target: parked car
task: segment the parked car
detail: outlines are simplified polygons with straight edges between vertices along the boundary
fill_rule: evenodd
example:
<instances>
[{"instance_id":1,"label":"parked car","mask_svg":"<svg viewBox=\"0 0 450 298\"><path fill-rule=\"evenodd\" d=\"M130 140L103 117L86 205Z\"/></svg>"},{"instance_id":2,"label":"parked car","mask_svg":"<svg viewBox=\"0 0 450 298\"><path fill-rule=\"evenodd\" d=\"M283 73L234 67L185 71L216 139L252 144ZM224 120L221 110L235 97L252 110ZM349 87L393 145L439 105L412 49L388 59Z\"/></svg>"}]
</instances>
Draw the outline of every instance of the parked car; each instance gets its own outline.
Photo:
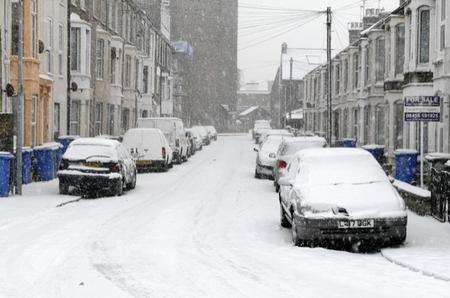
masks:
<instances>
[{"instance_id":1,"label":"parked car","mask_svg":"<svg viewBox=\"0 0 450 298\"><path fill-rule=\"evenodd\" d=\"M256 120L254 124L254 127L252 132L252 136L255 141L255 143L259 143L259 138L261 135L263 131L272 129L271 128L270 123L270 121L264 120Z\"/></svg>"},{"instance_id":2,"label":"parked car","mask_svg":"<svg viewBox=\"0 0 450 298\"><path fill-rule=\"evenodd\" d=\"M75 188L80 192L85 193L106 191L113 195L122 195L124 188L129 189L134 189L136 185L137 173L136 167L132 157L119 141L99 138L80 138L71 143L62 158L57 175L59 179L59 190L60 194L69 194L71 186Z\"/></svg>"},{"instance_id":3,"label":"parked car","mask_svg":"<svg viewBox=\"0 0 450 298\"><path fill-rule=\"evenodd\" d=\"M280 145L283 140L283 136L274 136L269 138L263 143L261 147L256 146L254 149L257 153L255 172L254 176L258 179L265 178L273 179L273 171L276 161L276 153Z\"/></svg>"},{"instance_id":4,"label":"parked car","mask_svg":"<svg viewBox=\"0 0 450 298\"><path fill-rule=\"evenodd\" d=\"M206 129L202 126L195 126L191 128L195 130L196 130L200 135L202 139L202 144L205 146L210 145L211 140Z\"/></svg>"},{"instance_id":5,"label":"parked car","mask_svg":"<svg viewBox=\"0 0 450 298\"><path fill-rule=\"evenodd\" d=\"M181 163L187 160L187 155L188 143L186 137L183 123L181 119L175 118L142 118L138 119L138 128L155 128L159 129L163 132L167 139L173 152L173 158L177 163Z\"/></svg>"},{"instance_id":6,"label":"parked car","mask_svg":"<svg viewBox=\"0 0 450 298\"><path fill-rule=\"evenodd\" d=\"M279 191L279 187L278 180L283 176L287 166L294 155L299 151L303 149L314 148L321 148L326 147L327 143L325 139L320 137L295 137L293 138L285 138L279 147L276 156L277 156L277 160L274 167L274 185L277 192Z\"/></svg>"},{"instance_id":7,"label":"parked car","mask_svg":"<svg viewBox=\"0 0 450 298\"><path fill-rule=\"evenodd\" d=\"M218 135L216 130L214 126L205 126L205 128L208 132L210 136L211 140L217 141Z\"/></svg>"},{"instance_id":8,"label":"parked car","mask_svg":"<svg viewBox=\"0 0 450 298\"><path fill-rule=\"evenodd\" d=\"M306 149L298 152L288 165L287 172L279 181L280 187L279 197L281 227L292 227L292 240L295 245L312 244L324 242L333 242L354 243L363 242L373 245L396 245L401 244L405 241L406 235L407 215L404 202L378 163L371 154L361 149L339 148L327 148L323 149Z\"/></svg>"},{"instance_id":9,"label":"parked car","mask_svg":"<svg viewBox=\"0 0 450 298\"><path fill-rule=\"evenodd\" d=\"M271 130L266 130L262 131L260 136L258 139L258 144L260 144L260 145L265 142L266 139L270 136L292 137L293 137L293 134L287 130L283 129L269 129Z\"/></svg>"},{"instance_id":10,"label":"parked car","mask_svg":"<svg viewBox=\"0 0 450 298\"><path fill-rule=\"evenodd\" d=\"M195 151L201 151L203 148L203 140L202 136L199 131L193 128L192 128L185 130L188 132L193 136L195 148Z\"/></svg>"},{"instance_id":11,"label":"parked car","mask_svg":"<svg viewBox=\"0 0 450 298\"><path fill-rule=\"evenodd\" d=\"M131 129L126 132L123 139L123 144L128 151L134 158L138 171L158 170L165 171L171 167L173 159L173 152L163 132L159 129L153 129L137 128L135 129Z\"/></svg>"}]
</instances>

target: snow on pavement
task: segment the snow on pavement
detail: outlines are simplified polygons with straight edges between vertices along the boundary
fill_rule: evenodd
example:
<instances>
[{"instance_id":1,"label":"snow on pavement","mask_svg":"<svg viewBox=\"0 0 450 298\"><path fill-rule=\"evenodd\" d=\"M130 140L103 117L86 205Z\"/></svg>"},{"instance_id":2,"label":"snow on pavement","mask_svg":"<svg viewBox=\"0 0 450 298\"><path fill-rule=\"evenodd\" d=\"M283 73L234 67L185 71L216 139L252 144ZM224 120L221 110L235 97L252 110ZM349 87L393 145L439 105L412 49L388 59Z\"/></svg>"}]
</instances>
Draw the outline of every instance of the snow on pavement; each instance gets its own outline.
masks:
<instances>
[{"instance_id":1,"label":"snow on pavement","mask_svg":"<svg viewBox=\"0 0 450 298\"><path fill-rule=\"evenodd\" d=\"M255 154L249 136L226 136L196 155L186 164L176 167L169 172L139 175L137 189L121 197L75 202L59 208L53 207L64 201L74 198L58 196L56 183L41 184L41 194L38 183L27 188L27 197L0 200L0 296L11 297L256 297L390 297L397 296L420 297L445 297L450 290L450 283L431 278L388 262L379 254L358 254L323 249L297 248L291 244L289 231L279 227L279 209L276 195L273 190L272 182L253 178Z\"/></svg>"}]
</instances>

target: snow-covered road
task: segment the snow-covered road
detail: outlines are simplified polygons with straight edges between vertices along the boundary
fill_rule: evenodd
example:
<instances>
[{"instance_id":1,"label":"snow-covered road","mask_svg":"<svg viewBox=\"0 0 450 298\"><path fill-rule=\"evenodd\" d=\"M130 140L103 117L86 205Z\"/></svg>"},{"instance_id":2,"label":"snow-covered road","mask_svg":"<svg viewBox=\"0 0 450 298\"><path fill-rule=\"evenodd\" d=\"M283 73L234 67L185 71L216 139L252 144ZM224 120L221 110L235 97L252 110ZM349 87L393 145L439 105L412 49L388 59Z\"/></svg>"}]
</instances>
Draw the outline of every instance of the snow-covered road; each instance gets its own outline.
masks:
<instances>
[{"instance_id":1,"label":"snow-covered road","mask_svg":"<svg viewBox=\"0 0 450 298\"><path fill-rule=\"evenodd\" d=\"M253 178L255 156L249 136L225 136L184 164L167 173L140 175L136 190L121 197L79 201L57 208L56 205L71 198L57 196L57 183L37 184L28 187L26 197L6 199L0 202L0 296L6 297L280 297L449 297L450 283L431 278L390 263L379 254L360 254L322 249L298 248L291 244L289 231L280 228L277 198L271 182Z\"/></svg>"}]
</instances>

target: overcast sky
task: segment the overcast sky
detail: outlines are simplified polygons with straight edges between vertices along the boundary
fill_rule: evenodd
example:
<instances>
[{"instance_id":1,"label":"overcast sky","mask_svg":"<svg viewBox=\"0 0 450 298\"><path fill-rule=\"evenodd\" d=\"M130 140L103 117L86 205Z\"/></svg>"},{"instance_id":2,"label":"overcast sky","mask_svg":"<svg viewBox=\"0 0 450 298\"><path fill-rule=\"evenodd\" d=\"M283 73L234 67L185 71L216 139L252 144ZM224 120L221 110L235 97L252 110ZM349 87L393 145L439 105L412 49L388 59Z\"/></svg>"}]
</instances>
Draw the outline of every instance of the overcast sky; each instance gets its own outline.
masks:
<instances>
[{"instance_id":1,"label":"overcast sky","mask_svg":"<svg viewBox=\"0 0 450 298\"><path fill-rule=\"evenodd\" d=\"M333 39L332 46L335 51L339 51L348 45L348 37L347 28L349 22L360 21L361 17L361 8L363 1L351 0L239 0L239 28L238 67L242 70L244 82L255 81L263 82L274 79L280 58L281 43L286 42L290 48L325 48L326 40L325 15L318 15L313 11L323 11L330 5L334 11ZM324 52L312 50L306 51L298 50L298 59L295 63L295 70L306 72L315 67L314 63L322 62L325 57ZM378 8L379 2L381 7L391 11L398 6L400 0L367 0L366 4L367 8Z\"/></svg>"}]
</instances>

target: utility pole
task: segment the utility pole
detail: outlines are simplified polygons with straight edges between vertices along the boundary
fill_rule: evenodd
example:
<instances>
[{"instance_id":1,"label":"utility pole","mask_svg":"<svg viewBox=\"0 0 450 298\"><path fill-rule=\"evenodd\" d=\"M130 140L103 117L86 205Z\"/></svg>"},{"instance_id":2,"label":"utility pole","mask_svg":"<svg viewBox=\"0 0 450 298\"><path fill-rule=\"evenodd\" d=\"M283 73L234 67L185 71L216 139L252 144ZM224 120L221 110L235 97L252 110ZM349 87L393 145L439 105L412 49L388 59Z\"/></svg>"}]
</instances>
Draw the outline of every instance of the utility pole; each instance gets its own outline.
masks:
<instances>
[{"instance_id":1,"label":"utility pole","mask_svg":"<svg viewBox=\"0 0 450 298\"><path fill-rule=\"evenodd\" d=\"M18 22L18 66L18 88L16 98L14 101L14 112L16 136L16 178L16 186L15 193L18 195L22 195L22 158L23 136L23 103L24 99L23 88L23 0L17 0L18 10L18 16L17 14Z\"/></svg>"},{"instance_id":2,"label":"utility pole","mask_svg":"<svg viewBox=\"0 0 450 298\"><path fill-rule=\"evenodd\" d=\"M293 63L294 61L292 57L290 59L290 83L289 90L290 88L289 95L289 120L292 120L292 108L293 96L292 92L293 88L292 89L293 71Z\"/></svg>"},{"instance_id":3,"label":"utility pole","mask_svg":"<svg viewBox=\"0 0 450 298\"><path fill-rule=\"evenodd\" d=\"M332 75L331 70L332 72L331 45L331 36L332 16L331 7L327 7L326 13L327 15L327 20L326 24L327 28L327 98L328 120L327 133L328 143L330 147L332 144Z\"/></svg>"}]
</instances>

